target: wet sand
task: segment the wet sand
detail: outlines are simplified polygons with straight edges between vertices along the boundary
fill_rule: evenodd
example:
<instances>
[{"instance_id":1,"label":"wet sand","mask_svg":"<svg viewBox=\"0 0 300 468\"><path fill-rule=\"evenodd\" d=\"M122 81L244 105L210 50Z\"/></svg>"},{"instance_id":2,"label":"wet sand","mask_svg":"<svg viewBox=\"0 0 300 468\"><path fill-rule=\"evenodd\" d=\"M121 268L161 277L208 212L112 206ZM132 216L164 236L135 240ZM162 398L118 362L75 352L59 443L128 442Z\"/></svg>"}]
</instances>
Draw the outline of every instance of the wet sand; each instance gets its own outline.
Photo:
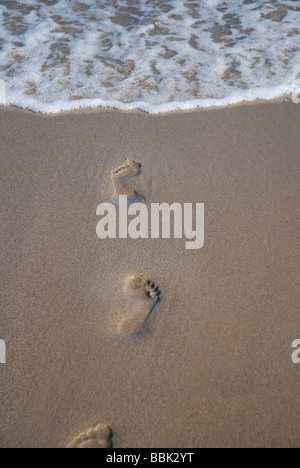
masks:
<instances>
[{"instance_id":1,"label":"wet sand","mask_svg":"<svg viewBox=\"0 0 300 468\"><path fill-rule=\"evenodd\" d=\"M65 447L81 432L102 422L112 428L114 448L279 447L299 447L299 366L292 363L292 342L300 336L299 307L300 105L284 102L159 116L103 110L46 117L14 109L0 109L1 210L0 311L0 339L6 341L8 362L0 367L1 422L0 447ZM141 173L130 181L133 190L144 197L147 203L205 203L205 245L200 251L187 251L183 240L99 239L96 235L96 208L100 203L113 201L115 195L110 172L130 157L141 163ZM132 273L152 281L160 288L161 298L147 322L147 332L143 336L127 338L120 334L119 326L137 304L124 290L124 280Z\"/></svg>"}]
</instances>

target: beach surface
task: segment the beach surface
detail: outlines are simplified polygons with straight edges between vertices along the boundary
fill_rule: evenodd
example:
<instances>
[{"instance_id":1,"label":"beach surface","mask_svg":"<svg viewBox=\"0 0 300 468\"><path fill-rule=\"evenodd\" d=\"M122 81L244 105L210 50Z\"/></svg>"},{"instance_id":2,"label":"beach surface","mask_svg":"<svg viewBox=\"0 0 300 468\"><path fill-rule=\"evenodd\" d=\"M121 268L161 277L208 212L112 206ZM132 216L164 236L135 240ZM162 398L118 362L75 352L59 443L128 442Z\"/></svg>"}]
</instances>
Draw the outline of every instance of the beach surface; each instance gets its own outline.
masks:
<instances>
[{"instance_id":1,"label":"beach surface","mask_svg":"<svg viewBox=\"0 0 300 468\"><path fill-rule=\"evenodd\" d=\"M65 114L47 117L11 108L0 108L1 214L0 243L0 337L7 346L7 363L0 365L0 386L1 404L0 447L65 447L81 432L100 423L108 424L113 430L113 446L117 448L278 447L300 447L299 417L300 413L299 366L292 362L292 342L300 337L299 305L300 135L300 106L289 101L155 116L141 113L106 110ZM186 251L184 239L99 239L96 234L98 204L114 200L115 194L111 171L130 157L141 163L141 173L130 181L132 189L143 196L148 207L152 203L205 203L205 244L201 250ZM124 291L124 282L129 275L141 275L159 287L161 300L147 321L147 331L142 336L126 337L120 333L120 324L138 306Z\"/></svg>"}]
</instances>

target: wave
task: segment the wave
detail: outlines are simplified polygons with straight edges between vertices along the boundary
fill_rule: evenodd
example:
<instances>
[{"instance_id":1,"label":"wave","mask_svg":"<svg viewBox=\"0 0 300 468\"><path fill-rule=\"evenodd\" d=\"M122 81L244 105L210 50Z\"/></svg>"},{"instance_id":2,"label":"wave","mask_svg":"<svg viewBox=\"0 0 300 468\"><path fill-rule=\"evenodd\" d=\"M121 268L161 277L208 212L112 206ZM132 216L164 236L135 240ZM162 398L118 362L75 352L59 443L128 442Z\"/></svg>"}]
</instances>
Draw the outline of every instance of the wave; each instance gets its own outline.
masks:
<instances>
[{"instance_id":1,"label":"wave","mask_svg":"<svg viewBox=\"0 0 300 468\"><path fill-rule=\"evenodd\" d=\"M0 95L0 102L45 113L56 113L68 110L91 107L112 107L124 110L138 109L151 113L230 105L245 101L274 99L294 91L300 76L299 19L299 1L279 1L163 0L147 0L143 2L135 0L87 0L81 3L68 0L29 0L25 3L4 1L0 5Z\"/></svg>"}]
</instances>

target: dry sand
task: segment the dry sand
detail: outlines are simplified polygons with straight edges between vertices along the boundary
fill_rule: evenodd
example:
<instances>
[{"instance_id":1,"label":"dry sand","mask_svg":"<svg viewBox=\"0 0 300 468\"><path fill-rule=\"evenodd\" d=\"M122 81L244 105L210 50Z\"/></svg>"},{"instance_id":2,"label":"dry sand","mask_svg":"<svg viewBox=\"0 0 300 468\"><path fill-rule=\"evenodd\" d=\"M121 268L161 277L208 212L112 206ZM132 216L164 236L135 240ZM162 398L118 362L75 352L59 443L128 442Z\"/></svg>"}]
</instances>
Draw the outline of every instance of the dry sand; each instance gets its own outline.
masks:
<instances>
[{"instance_id":1,"label":"dry sand","mask_svg":"<svg viewBox=\"0 0 300 468\"><path fill-rule=\"evenodd\" d=\"M1 289L0 338L7 342L7 365L0 365L1 399L0 447L64 447L82 431L99 423L108 424L113 430L114 447L149 448L244 447L299 447L299 375L300 367L292 363L292 341L300 337L299 308L300 105L285 102L158 116L107 111L45 117L14 109L0 109L1 207L1 259L0 267ZM186 251L183 240L99 240L96 235L96 208L100 202L110 202L115 194L109 172L129 157L143 164L133 188L150 202L205 203L205 246L199 251ZM132 311L132 300L124 294L124 279L131 273L145 275L161 288L161 298L148 322L149 333L140 338L126 339L118 332L119 321Z\"/></svg>"}]
</instances>

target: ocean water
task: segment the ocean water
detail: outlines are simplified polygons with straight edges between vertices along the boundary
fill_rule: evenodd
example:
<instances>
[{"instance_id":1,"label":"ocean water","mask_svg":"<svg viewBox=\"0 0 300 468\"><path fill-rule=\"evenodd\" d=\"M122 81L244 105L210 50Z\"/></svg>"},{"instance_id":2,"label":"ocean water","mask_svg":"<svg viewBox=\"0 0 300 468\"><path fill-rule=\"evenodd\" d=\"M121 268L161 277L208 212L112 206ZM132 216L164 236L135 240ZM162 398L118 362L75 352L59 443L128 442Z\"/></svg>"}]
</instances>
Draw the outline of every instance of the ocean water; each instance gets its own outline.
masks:
<instances>
[{"instance_id":1,"label":"ocean water","mask_svg":"<svg viewBox=\"0 0 300 468\"><path fill-rule=\"evenodd\" d=\"M156 113L180 109L224 105L257 99L273 99L295 90L295 80L300 77L300 0L289 1L239 0L87 0L80 2L69 0L0 0L0 101L47 114L82 107L108 106L120 109L140 109L147 112Z\"/></svg>"}]
</instances>

